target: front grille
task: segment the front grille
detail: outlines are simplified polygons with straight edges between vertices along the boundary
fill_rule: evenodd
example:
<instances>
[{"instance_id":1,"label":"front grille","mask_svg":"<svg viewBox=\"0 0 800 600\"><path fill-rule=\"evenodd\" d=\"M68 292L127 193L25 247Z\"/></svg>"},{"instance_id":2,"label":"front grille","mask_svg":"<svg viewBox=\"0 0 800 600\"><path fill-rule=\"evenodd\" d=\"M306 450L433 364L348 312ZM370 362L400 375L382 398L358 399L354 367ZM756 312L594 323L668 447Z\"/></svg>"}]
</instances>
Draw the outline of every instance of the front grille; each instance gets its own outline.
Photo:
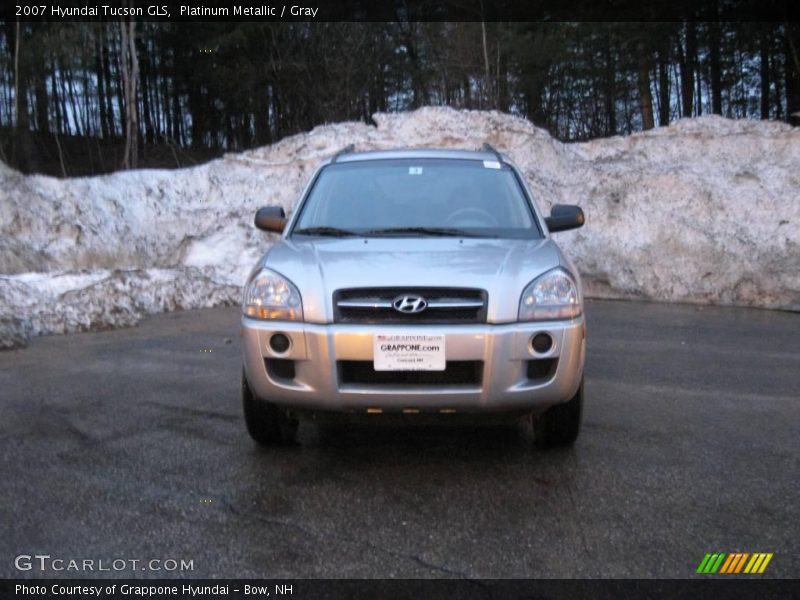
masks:
<instances>
[{"instance_id":1,"label":"front grille","mask_svg":"<svg viewBox=\"0 0 800 600\"><path fill-rule=\"evenodd\" d=\"M394 324L473 324L486 322L488 296L485 291L477 289L447 288L363 288L338 290L333 295L334 321L338 323ZM404 295L417 295L423 297L429 305L420 313L405 313L396 311L392 304L395 299Z\"/></svg>"},{"instance_id":2,"label":"front grille","mask_svg":"<svg viewBox=\"0 0 800 600\"><path fill-rule=\"evenodd\" d=\"M346 384L375 385L408 385L431 386L448 386L457 385L480 386L482 378L483 361L447 361L445 371L374 371L373 361L338 361L339 383Z\"/></svg>"}]
</instances>

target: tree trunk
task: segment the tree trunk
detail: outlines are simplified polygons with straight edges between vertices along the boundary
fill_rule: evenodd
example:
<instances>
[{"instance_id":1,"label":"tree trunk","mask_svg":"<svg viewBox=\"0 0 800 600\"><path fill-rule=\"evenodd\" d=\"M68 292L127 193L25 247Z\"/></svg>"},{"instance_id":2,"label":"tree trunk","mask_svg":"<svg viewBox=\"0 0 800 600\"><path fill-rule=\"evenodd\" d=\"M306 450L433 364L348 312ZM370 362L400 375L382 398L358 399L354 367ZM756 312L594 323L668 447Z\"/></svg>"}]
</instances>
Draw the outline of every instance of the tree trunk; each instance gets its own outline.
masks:
<instances>
[{"instance_id":1,"label":"tree trunk","mask_svg":"<svg viewBox=\"0 0 800 600\"><path fill-rule=\"evenodd\" d=\"M616 114L616 62L611 40L610 36L606 36L604 45L605 63L604 107L606 115L606 135L611 136L616 135L617 131Z\"/></svg>"},{"instance_id":2,"label":"tree trunk","mask_svg":"<svg viewBox=\"0 0 800 600\"><path fill-rule=\"evenodd\" d=\"M760 90L761 94L760 101L760 113L761 119L769 119L770 113L770 68L769 57L770 51L769 35L767 32L763 32L760 37Z\"/></svg>"},{"instance_id":3,"label":"tree trunk","mask_svg":"<svg viewBox=\"0 0 800 600\"><path fill-rule=\"evenodd\" d=\"M100 117L100 127L102 136L104 140L108 140L110 136L110 131L108 122L107 99L107 94L105 76L103 65L104 46L103 29L101 28L99 38L95 40L95 56L94 65L97 82L97 92ZM105 24L100 24L103 28Z\"/></svg>"},{"instance_id":4,"label":"tree trunk","mask_svg":"<svg viewBox=\"0 0 800 600\"><path fill-rule=\"evenodd\" d=\"M506 46L505 43L499 51L498 74L498 107L500 111L508 112L510 107L510 98L508 80L508 58Z\"/></svg>"},{"instance_id":5,"label":"tree trunk","mask_svg":"<svg viewBox=\"0 0 800 600\"><path fill-rule=\"evenodd\" d=\"M20 61L20 54L22 50L22 38L24 34L19 21L15 23L8 22L7 26L9 45L14 48L14 74L15 108L16 119L14 141L12 148L12 158L16 163L19 169L24 172L29 172L34 168L31 136L29 126L28 87L27 70L25 66L25 61Z\"/></svg>"},{"instance_id":6,"label":"tree trunk","mask_svg":"<svg viewBox=\"0 0 800 600\"><path fill-rule=\"evenodd\" d=\"M258 145L268 144L272 142L270 122L269 118L270 104L270 84L264 81L260 90L255 100L255 111L254 120L256 140L255 140Z\"/></svg>"},{"instance_id":7,"label":"tree trunk","mask_svg":"<svg viewBox=\"0 0 800 600\"><path fill-rule=\"evenodd\" d=\"M123 82L123 60L124 54L122 42L120 42L118 52L116 46L116 39L114 43L116 54L114 57L114 65L117 77L115 79L115 93L118 106L119 122L119 135L124 139L126 132L126 111L126 100ZM110 106L110 114L114 115L113 103ZM113 30L110 31L110 37L115 38ZM116 135L116 119L114 122L114 130ZM109 45L109 52L112 50Z\"/></svg>"},{"instance_id":8,"label":"tree trunk","mask_svg":"<svg viewBox=\"0 0 800 600\"><path fill-rule=\"evenodd\" d=\"M105 87L105 98L102 100L106 103L106 108L105 112L107 121L107 129L109 133L109 138L116 137L116 121L113 108L114 98L114 91L112 88L112 80L110 53L111 50L108 35L109 31L105 23L101 26L101 61L103 70ZM123 107L121 96L117 95L120 103L120 112Z\"/></svg>"},{"instance_id":9,"label":"tree trunk","mask_svg":"<svg viewBox=\"0 0 800 600\"><path fill-rule=\"evenodd\" d=\"M784 27L785 35L784 41L785 69L786 111L787 122L800 126L800 50L792 37L794 33L793 29L794 23L786 23Z\"/></svg>"},{"instance_id":10,"label":"tree trunk","mask_svg":"<svg viewBox=\"0 0 800 600\"><path fill-rule=\"evenodd\" d=\"M80 109L80 105L73 81L73 77L71 69L62 64L61 69L67 84L67 95L70 101L71 113L75 118L76 135L86 135L87 132L85 112Z\"/></svg>"},{"instance_id":11,"label":"tree trunk","mask_svg":"<svg viewBox=\"0 0 800 600\"><path fill-rule=\"evenodd\" d=\"M202 99L202 90L199 82L193 81L189 84L188 97L188 109L191 120L191 144L193 148L198 149L204 147L204 134L206 130L206 121ZM177 91L173 98L174 103L177 98Z\"/></svg>"},{"instance_id":12,"label":"tree trunk","mask_svg":"<svg viewBox=\"0 0 800 600\"><path fill-rule=\"evenodd\" d=\"M125 99L126 137L122 166L123 169L133 169L137 168L138 144L137 88L139 78L137 54L135 43L135 22L132 18L129 22L120 21L121 42L122 80Z\"/></svg>"},{"instance_id":13,"label":"tree trunk","mask_svg":"<svg viewBox=\"0 0 800 600\"><path fill-rule=\"evenodd\" d=\"M679 40L678 44L680 67L682 112L684 117L690 117L693 115L694 77L697 52L696 29L696 25L693 21L689 21L686 25L686 49L684 54Z\"/></svg>"},{"instance_id":14,"label":"tree trunk","mask_svg":"<svg viewBox=\"0 0 800 600\"><path fill-rule=\"evenodd\" d=\"M648 54L643 42L638 42L638 80L640 104L640 109L642 117L642 124L643 130L648 130L654 128L654 122L651 91L650 86L649 65Z\"/></svg>"},{"instance_id":15,"label":"tree trunk","mask_svg":"<svg viewBox=\"0 0 800 600\"><path fill-rule=\"evenodd\" d=\"M143 59L141 63L140 83L142 100L142 112L144 128L144 134L143 139L140 143L140 149L144 149L143 142L149 144L153 144L155 140L155 135L151 112L151 103L150 98L151 88L150 81L152 69L152 55L147 45L139 44L143 46L141 54Z\"/></svg>"},{"instance_id":16,"label":"tree trunk","mask_svg":"<svg viewBox=\"0 0 800 600\"><path fill-rule=\"evenodd\" d=\"M75 124L75 134L79 134L79 128L76 119L68 117L74 114L74 109L68 109L67 101L70 100L70 96L67 83L68 74L60 60L56 66L59 73L59 79L61 106L61 111L65 121L65 131L67 135L73 135L73 121Z\"/></svg>"},{"instance_id":17,"label":"tree trunk","mask_svg":"<svg viewBox=\"0 0 800 600\"><path fill-rule=\"evenodd\" d=\"M42 52L40 56L33 75L33 80L36 103L36 123L38 131L45 134L50 133L49 120L49 97L47 92L48 64L48 57L46 52Z\"/></svg>"},{"instance_id":18,"label":"tree trunk","mask_svg":"<svg viewBox=\"0 0 800 600\"><path fill-rule=\"evenodd\" d=\"M526 117L533 123L538 126L545 126L545 116L542 107L542 82L534 75L528 83L526 90Z\"/></svg>"},{"instance_id":19,"label":"tree trunk","mask_svg":"<svg viewBox=\"0 0 800 600\"><path fill-rule=\"evenodd\" d=\"M710 70L712 103L712 113L722 115L721 85L721 59L720 61L721 48L720 23L714 20L710 25Z\"/></svg>"},{"instance_id":20,"label":"tree trunk","mask_svg":"<svg viewBox=\"0 0 800 600\"><path fill-rule=\"evenodd\" d=\"M482 108L494 108L493 89L491 78L488 54L487 46L486 27L485 21L481 21L482 42L484 62L485 71L484 100L485 104L482 103Z\"/></svg>"},{"instance_id":21,"label":"tree trunk","mask_svg":"<svg viewBox=\"0 0 800 600\"><path fill-rule=\"evenodd\" d=\"M50 75L50 92L53 108L54 106L55 128L55 132L58 134L64 132L64 118L62 114L55 69L54 68Z\"/></svg>"},{"instance_id":22,"label":"tree trunk","mask_svg":"<svg viewBox=\"0 0 800 600\"><path fill-rule=\"evenodd\" d=\"M668 49L670 44L666 40L659 53L658 71L659 79L659 126L668 126L670 119L670 84L668 71L670 58Z\"/></svg>"}]
</instances>

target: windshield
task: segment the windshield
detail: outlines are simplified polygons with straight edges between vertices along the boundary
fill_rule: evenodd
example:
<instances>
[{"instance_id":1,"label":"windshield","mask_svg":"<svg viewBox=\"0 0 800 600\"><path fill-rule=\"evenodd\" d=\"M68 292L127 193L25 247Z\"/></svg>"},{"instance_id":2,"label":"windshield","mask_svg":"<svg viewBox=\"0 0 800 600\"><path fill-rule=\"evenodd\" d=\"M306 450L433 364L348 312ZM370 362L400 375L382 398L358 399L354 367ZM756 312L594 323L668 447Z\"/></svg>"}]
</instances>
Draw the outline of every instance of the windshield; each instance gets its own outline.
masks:
<instances>
[{"instance_id":1,"label":"windshield","mask_svg":"<svg viewBox=\"0 0 800 600\"><path fill-rule=\"evenodd\" d=\"M348 162L329 165L321 171L303 206L292 235L444 236L497 237L525 238L540 237L531 209L516 176L509 166L493 161L426 158L422 159L389 159Z\"/></svg>"}]
</instances>

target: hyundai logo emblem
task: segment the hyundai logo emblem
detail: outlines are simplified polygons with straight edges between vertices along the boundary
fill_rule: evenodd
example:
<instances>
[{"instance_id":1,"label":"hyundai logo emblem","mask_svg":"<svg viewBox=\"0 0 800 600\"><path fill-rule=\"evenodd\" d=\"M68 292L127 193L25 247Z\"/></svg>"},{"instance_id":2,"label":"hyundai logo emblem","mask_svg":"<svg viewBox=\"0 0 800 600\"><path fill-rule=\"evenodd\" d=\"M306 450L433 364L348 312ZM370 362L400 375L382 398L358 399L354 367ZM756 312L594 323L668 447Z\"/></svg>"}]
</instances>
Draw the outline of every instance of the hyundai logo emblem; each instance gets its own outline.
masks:
<instances>
[{"instance_id":1,"label":"hyundai logo emblem","mask_svg":"<svg viewBox=\"0 0 800 600\"><path fill-rule=\"evenodd\" d=\"M400 313L409 314L415 314L424 311L428 305L426 299L418 295L402 295L395 298L392 303L393 308Z\"/></svg>"}]
</instances>

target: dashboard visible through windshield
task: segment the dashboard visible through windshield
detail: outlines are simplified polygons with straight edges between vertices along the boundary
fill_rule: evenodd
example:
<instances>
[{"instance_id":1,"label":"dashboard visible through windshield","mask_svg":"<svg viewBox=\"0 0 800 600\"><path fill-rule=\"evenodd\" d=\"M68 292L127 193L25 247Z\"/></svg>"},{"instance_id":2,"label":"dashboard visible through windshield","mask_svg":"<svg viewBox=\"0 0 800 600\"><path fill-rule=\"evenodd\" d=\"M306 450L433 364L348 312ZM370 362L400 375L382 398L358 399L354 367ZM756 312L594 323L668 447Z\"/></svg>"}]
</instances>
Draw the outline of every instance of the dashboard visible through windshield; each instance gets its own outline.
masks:
<instances>
[{"instance_id":1,"label":"dashboard visible through windshield","mask_svg":"<svg viewBox=\"0 0 800 600\"><path fill-rule=\"evenodd\" d=\"M340 236L451 236L509 238L537 238L541 236L527 198L513 170L507 165L492 161L427 158L423 159L384 159L346 162L328 165L320 172L301 209L291 235Z\"/></svg>"}]
</instances>

